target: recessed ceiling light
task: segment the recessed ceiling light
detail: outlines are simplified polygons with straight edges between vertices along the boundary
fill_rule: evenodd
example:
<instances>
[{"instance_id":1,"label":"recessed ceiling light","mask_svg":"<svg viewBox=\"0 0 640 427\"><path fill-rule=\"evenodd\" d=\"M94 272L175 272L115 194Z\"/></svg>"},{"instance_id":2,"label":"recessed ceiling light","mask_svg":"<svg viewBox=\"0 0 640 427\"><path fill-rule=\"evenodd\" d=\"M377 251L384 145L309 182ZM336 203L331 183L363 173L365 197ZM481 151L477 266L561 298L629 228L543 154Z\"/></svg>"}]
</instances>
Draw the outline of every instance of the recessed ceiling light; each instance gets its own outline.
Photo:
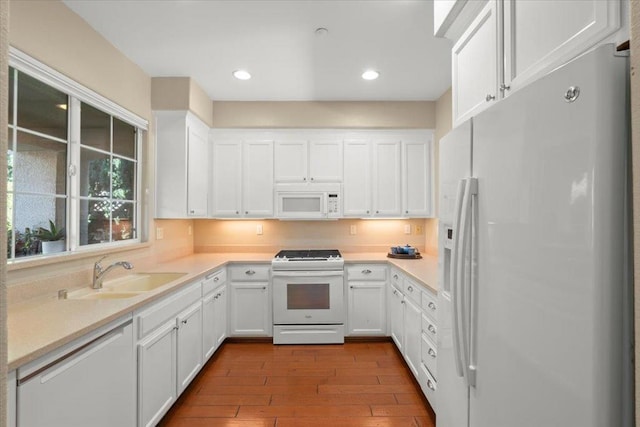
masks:
<instances>
[{"instance_id":1,"label":"recessed ceiling light","mask_svg":"<svg viewBox=\"0 0 640 427\"><path fill-rule=\"evenodd\" d=\"M251 79L251 74L245 70L237 70L233 72L233 76L237 79L242 80L247 80Z\"/></svg>"},{"instance_id":2,"label":"recessed ceiling light","mask_svg":"<svg viewBox=\"0 0 640 427\"><path fill-rule=\"evenodd\" d=\"M362 78L366 80L374 80L378 78L380 74L377 71L373 70L367 70L362 74Z\"/></svg>"}]
</instances>

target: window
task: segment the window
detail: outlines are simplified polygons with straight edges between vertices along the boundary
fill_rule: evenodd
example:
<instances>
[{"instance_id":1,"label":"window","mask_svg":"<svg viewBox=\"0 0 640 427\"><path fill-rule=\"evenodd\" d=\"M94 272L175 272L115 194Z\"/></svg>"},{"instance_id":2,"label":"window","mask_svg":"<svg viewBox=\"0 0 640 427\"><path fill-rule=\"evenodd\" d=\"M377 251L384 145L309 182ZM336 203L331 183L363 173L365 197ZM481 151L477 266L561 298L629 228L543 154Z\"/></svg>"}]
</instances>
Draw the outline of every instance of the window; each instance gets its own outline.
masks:
<instances>
[{"instance_id":1,"label":"window","mask_svg":"<svg viewBox=\"0 0 640 427\"><path fill-rule=\"evenodd\" d=\"M9 67L9 131L7 171L7 225L8 231L7 254L9 260L64 251L76 251L99 245L116 245L126 241L140 241L137 231L140 216L139 187L140 176L139 149L143 127L136 125L142 120L128 120L122 109L103 99L63 77L53 78L55 84L50 84L52 71L45 72L45 78L39 79L15 67Z\"/></svg>"}]
</instances>

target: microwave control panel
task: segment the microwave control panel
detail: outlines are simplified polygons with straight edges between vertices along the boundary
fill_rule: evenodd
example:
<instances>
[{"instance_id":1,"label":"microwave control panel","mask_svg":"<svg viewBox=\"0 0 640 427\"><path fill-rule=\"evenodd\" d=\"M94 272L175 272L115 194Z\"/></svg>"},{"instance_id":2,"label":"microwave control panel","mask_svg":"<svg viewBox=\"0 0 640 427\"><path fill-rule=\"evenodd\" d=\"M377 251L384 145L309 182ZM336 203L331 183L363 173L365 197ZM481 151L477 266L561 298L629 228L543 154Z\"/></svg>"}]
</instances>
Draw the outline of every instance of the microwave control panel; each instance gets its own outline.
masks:
<instances>
[{"instance_id":1,"label":"microwave control panel","mask_svg":"<svg viewBox=\"0 0 640 427\"><path fill-rule=\"evenodd\" d=\"M337 193L329 193L327 199L327 213L330 214L338 214L339 212L339 198Z\"/></svg>"}]
</instances>

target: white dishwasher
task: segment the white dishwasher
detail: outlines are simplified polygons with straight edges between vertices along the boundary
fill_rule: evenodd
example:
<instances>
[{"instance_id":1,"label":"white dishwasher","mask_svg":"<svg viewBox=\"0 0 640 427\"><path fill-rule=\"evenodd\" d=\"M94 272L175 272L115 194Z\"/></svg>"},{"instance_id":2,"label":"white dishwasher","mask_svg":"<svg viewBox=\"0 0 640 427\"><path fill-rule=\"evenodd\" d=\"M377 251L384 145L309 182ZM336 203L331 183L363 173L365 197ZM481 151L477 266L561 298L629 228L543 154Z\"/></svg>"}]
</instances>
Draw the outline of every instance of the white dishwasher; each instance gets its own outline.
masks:
<instances>
[{"instance_id":1,"label":"white dishwasher","mask_svg":"<svg viewBox=\"0 0 640 427\"><path fill-rule=\"evenodd\" d=\"M116 426L120 427L135 426L136 419L135 370L135 360L131 316L112 323L91 333L72 343L18 369L17 413L17 422L19 427L98 427Z\"/></svg>"}]
</instances>

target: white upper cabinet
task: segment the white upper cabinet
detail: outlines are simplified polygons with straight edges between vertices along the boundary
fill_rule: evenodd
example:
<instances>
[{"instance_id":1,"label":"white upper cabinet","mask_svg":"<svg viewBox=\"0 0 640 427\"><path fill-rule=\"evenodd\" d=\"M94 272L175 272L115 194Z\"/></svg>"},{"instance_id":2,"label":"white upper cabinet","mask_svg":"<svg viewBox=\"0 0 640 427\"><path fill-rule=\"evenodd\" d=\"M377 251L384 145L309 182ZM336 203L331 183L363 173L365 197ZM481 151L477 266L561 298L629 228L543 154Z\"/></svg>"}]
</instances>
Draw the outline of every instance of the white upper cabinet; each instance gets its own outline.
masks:
<instances>
[{"instance_id":1,"label":"white upper cabinet","mask_svg":"<svg viewBox=\"0 0 640 427\"><path fill-rule=\"evenodd\" d=\"M239 218L246 217L261 218L272 217L274 210L273 191L274 169L274 145L272 140L248 140L239 135L232 137L224 137L219 139L213 134L212 185L212 198L211 216L218 218Z\"/></svg>"},{"instance_id":2,"label":"white upper cabinet","mask_svg":"<svg viewBox=\"0 0 640 427\"><path fill-rule=\"evenodd\" d=\"M504 0L504 35L505 73L504 77L505 95L515 90L577 56L615 32L620 26L620 1L606 0L544 1L526 1Z\"/></svg>"},{"instance_id":3,"label":"white upper cabinet","mask_svg":"<svg viewBox=\"0 0 640 427\"><path fill-rule=\"evenodd\" d=\"M488 0L434 0L434 35L437 37L445 37L455 41L482 8Z\"/></svg>"},{"instance_id":4,"label":"white upper cabinet","mask_svg":"<svg viewBox=\"0 0 640 427\"><path fill-rule=\"evenodd\" d=\"M311 140L278 140L275 144L275 183L342 182L342 142L336 139L316 137L311 134Z\"/></svg>"},{"instance_id":5,"label":"white upper cabinet","mask_svg":"<svg viewBox=\"0 0 640 427\"><path fill-rule=\"evenodd\" d=\"M401 184L402 180L401 167L401 142L398 140L379 141L373 141L373 201L372 210L374 216L385 217L396 217L400 216L402 212L401 197Z\"/></svg>"},{"instance_id":6,"label":"white upper cabinet","mask_svg":"<svg viewBox=\"0 0 640 427\"><path fill-rule=\"evenodd\" d=\"M462 35L452 49L452 101L454 126L477 114L495 102L498 97L499 76L498 51L499 21L497 17L497 6L495 1L490 1Z\"/></svg>"},{"instance_id":7,"label":"white upper cabinet","mask_svg":"<svg viewBox=\"0 0 640 427\"><path fill-rule=\"evenodd\" d=\"M208 176L209 170L208 126L189 111L154 111L156 122L156 218L189 218L206 217L207 213Z\"/></svg>"},{"instance_id":8,"label":"white upper cabinet","mask_svg":"<svg viewBox=\"0 0 640 427\"><path fill-rule=\"evenodd\" d=\"M403 143L403 216L412 217L426 217L433 216L433 195L431 190L433 173L432 162L432 152L431 148L432 136L430 135L423 140L413 141L407 141Z\"/></svg>"},{"instance_id":9,"label":"white upper cabinet","mask_svg":"<svg viewBox=\"0 0 640 427\"><path fill-rule=\"evenodd\" d=\"M599 44L613 41L615 33L621 28L621 0L526 1L510 0L490 0L460 35L452 50L453 123L454 127L522 87ZM442 0L434 4L434 11L443 22L458 9L466 11L467 7L461 3L475 3L460 1L450 2ZM460 13L457 19L464 23L469 17Z\"/></svg>"},{"instance_id":10,"label":"white upper cabinet","mask_svg":"<svg viewBox=\"0 0 640 427\"><path fill-rule=\"evenodd\" d=\"M344 182L343 186L344 196L343 212L344 216L358 217L369 216L371 213L371 198L372 194L371 179L371 153L370 142L367 140L347 140L344 144Z\"/></svg>"}]
</instances>

